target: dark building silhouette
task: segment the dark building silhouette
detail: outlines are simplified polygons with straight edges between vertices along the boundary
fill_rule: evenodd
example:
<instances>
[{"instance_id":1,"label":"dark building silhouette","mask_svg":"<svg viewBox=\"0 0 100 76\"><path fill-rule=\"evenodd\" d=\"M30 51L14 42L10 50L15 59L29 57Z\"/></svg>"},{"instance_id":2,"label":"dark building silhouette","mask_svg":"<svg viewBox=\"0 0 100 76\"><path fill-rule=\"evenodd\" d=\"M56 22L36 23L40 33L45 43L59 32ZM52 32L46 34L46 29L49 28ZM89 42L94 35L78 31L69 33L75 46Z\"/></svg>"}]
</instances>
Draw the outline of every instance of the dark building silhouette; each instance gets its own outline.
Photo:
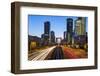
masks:
<instances>
[{"instance_id":1,"label":"dark building silhouette","mask_svg":"<svg viewBox=\"0 0 100 76\"><path fill-rule=\"evenodd\" d=\"M64 40L67 40L67 31L64 31L63 37L64 35Z\"/></svg>"},{"instance_id":2,"label":"dark building silhouette","mask_svg":"<svg viewBox=\"0 0 100 76\"><path fill-rule=\"evenodd\" d=\"M47 21L45 22L44 23L44 34L42 36L42 40L43 38L44 45L48 45L50 41L50 23L51 22Z\"/></svg>"},{"instance_id":3,"label":"dark building silhouette","mask_svg":"<svg viewBox=\"0 0 100 76\"><path fill-rule=\"evenodd\" d=\"M78 36L77 36L73 39L75 39L75 44L83 45L87 43L87 36L85 35L80 35Z\"/></svg>"},{"instance_id":4,"label":"dark building silhouette","mask_svg":"<svg viewBox=\"0 0 100 76\"><path fill-rule=\"evenodd\" d=\"M73 31L73 19L72 18L68 18L67 21L67 32L68 32L72 33Z\"/></svg>"},{"instance_id":5,"label":"dark building silhouette","mask_svg":"<svg viewBox=\"0 0 100 76\"><path fill-rule=\"evenodd\" d=\"M73 19L72 18L68 18L67 21L67 42L68 44L72 44L72 39L73 35L72 37L73 33Z\"/></svg>"},{"instance_id":6,"label":"dark building silhouette","mask_svg":"<svg viewBox=\"0 0 100 76\"><path fill-rule=\"evenodd\" d=\"M55 43L55 35L54 31L51 31L50 33L50 37L51 43Z\"/></svg>"},{"instance_id":7,"label":"dark building silhouette","mask_svg":"<svg viewBox=\"0 0 100 76\"><path fill-rule=\"evenodd\" d=\"M48 21L44 22L44 34L50 34L50 23L51 22Z\"/></svg>"}]
</instances>

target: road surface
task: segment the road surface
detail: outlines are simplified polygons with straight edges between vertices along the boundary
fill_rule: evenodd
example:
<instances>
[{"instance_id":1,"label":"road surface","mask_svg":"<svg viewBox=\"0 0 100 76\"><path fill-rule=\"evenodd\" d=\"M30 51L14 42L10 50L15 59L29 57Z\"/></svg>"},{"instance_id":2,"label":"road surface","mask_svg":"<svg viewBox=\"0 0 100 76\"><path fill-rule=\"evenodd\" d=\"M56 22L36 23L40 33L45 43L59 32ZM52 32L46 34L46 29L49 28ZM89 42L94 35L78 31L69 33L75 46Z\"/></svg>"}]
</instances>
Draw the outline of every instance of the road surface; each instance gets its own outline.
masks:
<instances>
[{"instance_id":1,"label":"road surface","mask_svg":"<svg viewBox=\"0 0 100 76\"><path fill-rule=\"evenodd\" d=\"M30 57L29 55L29 60L34 60L32 61L39 60L45 60L45 59L52 50L53 49L57 46L54 46L43 50L32 53Z\"/></svg>"},{"instance_id":2,"label":"road surface","mask_svg":"<svg viewBox=\"0 0 100 76\"><path fill-rule=\"evenodd\" d=\"M54 48L50 58L49 59L49 60L56 59L64 59L64 55L63 52L62 47L58 46Z\"/></svg>"},{"instance_id":3,"label":"road surface","mask_svg":"<svg viewBox=\"0 0 100 76\"><path fill-rule=\"evenodd\" d=\"M86 54L85 50L79 49L75 49L67 47L61 46L53 46L51 47L50 47L46 49L38 51L38 50L30 54L29 53L28 60L32 61L30 60L34 61L39 60L53 60L66 59L74 59L83 58L87 58L87 52Z\"/></svg>"}]
</instances>

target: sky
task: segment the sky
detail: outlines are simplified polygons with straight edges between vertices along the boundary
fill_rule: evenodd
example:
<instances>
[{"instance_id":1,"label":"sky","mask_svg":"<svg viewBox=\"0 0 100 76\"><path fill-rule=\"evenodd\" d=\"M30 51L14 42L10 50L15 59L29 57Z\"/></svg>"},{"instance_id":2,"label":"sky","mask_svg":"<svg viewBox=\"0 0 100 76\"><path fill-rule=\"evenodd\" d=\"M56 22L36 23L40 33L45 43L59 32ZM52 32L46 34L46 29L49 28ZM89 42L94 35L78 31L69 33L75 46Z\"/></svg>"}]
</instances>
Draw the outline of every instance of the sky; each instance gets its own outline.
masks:
<instances>
[{"instance_id":1,"label":"sky","mask_svg":"<svg viewBox=\"0 0 100 76\"><path fill-rule=\"evenodd\" d=\"M66 26L67 22L66 19L68 18L72 18L73 20L73 30L75 25L74 26L74 21L78 18L75 16L54 16L40 15L28 15L28 31L29 29L28 33L29 31L29 35L41 37L41 34L45 33L44 32L44 22L49 21L50 23L50 31L54 31L55 32L55 36L58 37L62 37L63 39L63 34L65 30L66 32ZM88 22L86 17L86 30L87 28L87 22Z\"/></svg>"}]
</instances>

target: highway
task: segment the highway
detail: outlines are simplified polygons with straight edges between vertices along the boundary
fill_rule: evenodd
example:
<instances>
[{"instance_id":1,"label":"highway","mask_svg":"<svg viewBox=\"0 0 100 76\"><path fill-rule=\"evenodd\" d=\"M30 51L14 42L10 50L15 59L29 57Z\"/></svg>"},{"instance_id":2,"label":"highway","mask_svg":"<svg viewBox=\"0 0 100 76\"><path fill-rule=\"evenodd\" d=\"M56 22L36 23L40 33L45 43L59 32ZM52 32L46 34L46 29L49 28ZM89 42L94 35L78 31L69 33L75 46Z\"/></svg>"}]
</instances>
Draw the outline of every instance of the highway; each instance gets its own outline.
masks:
<instances>
[{"instance_id":1,"label":"highway","mask_svg":"<svg viewBox=\"0 0 100 76\"><path fill-rule=\"evenodd\" d=\"M30 55L28 60L36 61L37 60L45 60L45 59L47 56L56 46L54 46L43 50L34 52Z\"/></svg>"},{"instance_id":2,"label":"highway","mask_svg":"<svg viewBox=\"0 0 100 76\"><path fill-rule=\"evenodd\" d=\"M64 56L62 48L59 46L58 46L54 48L50 58L50 60L55 59L53 60L58 59L64 59Z\"/></svg>"},{"instance_id":3,"label":"highway","mask_svg":"<svg viewBox=\"0 0 100 76\"><path fill-rule=\"evenodd\" d=\"M44 60L53 60L66 59L76 59L83 58L87 58L87 52L86 54L85 50L80 49L76 49L62 46L58 45L60 46L57 45L55 46L53 46L45 49L34 51L33 53L29 54L28 55L28 60L31 61Z\"/></svg>"}]
</instances>

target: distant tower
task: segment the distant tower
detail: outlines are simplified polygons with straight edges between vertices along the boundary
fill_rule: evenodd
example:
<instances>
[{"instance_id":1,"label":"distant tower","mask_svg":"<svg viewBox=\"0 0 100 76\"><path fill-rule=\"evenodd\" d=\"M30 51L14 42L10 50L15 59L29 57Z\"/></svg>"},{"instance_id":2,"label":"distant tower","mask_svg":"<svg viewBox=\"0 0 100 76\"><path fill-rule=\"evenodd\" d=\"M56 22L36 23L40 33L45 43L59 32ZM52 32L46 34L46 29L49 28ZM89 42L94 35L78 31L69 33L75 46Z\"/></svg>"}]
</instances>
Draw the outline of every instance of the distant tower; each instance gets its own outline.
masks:
<instances>
[{"instance_id":1,"label":"distant tower","mask_svg":"<svg viewBox=\"0 0 100 76\"><path fill-rule=\"evenodd\" d=\"M64 40L67 40L67 31L64 31L63 37L64 35L63 39L64 37Z\"/></svg>"},{"instance_id":2,"label":"distant tower","mask_svg":"<svg viewBox=\"0 0 100 76\"><path fill-rule=\"evenodd\" d=\"M51 22L48 21L44 22L44 39L45 45L48 45L50 41L50 23Z\"/></svg>"},{"instance_id":3,"label":"distant tower","mask_svg":"<svg viewBox=\"0 0 100 76\"><path fill-rule=\"evenodd\" d=\"M86 33L86 25L85 21L86 23L86 18L84 17L78 17L78 18L75 22L75 33L77 36L81 35L85 35Z\"/></svg>"},{"instance_id":4,"label":"distant tower","mask_svg":"<svg viewBox=\"0 0 100 76\"><path fill-rule=\"evenodd\" d=\"M52 43L55 43L55 35L54 31L51 31L50 34L50 38Z\"/></svg>"},{"instance_id":5,"label":"distant tower","mask_svg":"<svg viewBox=\"0 0 100 76\"><path fill-rule=\"evenodd\" d=\"M73 19L72 18L68 18L67 21L67 43L72 44L72 40L73 30Z\"/></svg>"},{"instance_id":6,"label":"distant tower","mask_svg":"<svg viewBox=\"0 0 100 76\"><path fill-rule=\"evenodd\" d=\"M44 22L44 34L48 34L49 36L50 32L50 23L51 22L48 21Z\"/></svg>"}]
</instances>

